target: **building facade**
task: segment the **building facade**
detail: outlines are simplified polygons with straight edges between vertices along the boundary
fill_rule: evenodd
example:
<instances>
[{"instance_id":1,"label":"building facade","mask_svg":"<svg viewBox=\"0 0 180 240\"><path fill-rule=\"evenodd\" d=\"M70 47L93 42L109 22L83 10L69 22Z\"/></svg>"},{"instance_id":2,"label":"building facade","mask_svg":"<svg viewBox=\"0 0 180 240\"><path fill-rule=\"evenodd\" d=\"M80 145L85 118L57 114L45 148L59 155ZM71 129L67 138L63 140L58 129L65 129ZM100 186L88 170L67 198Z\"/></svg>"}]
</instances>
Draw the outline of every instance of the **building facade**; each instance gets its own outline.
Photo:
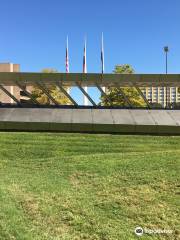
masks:
<instances>
[{"instance_id":1,"label":"building facade","mask_svg":"<svg viewBox=\"0 0 180 240\"><path fill-rule=\"evenodd\" d=\"M166 87L145 87L141 89L144 95L150 103L159 104L160 104L164 107L168 106L174 103L179 103L180 101L180 94L177 87L167 87L167 90Z\"/></svg>"},{"instance_id":2,"label":"building facade","mask_svg":"<svg viewBox=\"0 0 180 240\"><path fill-rule=\"evenodd\" d=\"M20 72L20 66L19 64L7 63L0 63L0 72ZM18 87L14 86L2 86L4 87L13 95L19 100L20 100L20 89ZM12 99L5 93L0 89L0 103L14 103L14 100Z\"/></svg>"}]
</instances>

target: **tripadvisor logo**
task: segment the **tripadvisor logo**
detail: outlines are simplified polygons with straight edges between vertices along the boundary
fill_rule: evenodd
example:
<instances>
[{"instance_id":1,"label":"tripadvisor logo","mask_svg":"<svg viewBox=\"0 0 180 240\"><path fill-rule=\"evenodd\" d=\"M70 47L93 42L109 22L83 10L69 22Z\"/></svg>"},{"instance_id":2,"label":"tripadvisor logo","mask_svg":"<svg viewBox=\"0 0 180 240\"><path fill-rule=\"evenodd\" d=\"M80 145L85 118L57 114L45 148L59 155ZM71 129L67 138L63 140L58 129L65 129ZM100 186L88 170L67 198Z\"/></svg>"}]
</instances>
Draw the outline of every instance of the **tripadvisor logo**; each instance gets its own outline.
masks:
<instances>
[{"instance_id":1,"label":"tripadvisor logo","mask_svg":"<svg viewBox=\"0 0 180 240\"><path fill-rule=\"evenodd\" d=\"M142 227L136 227L134 232L136 232L134 233L138 236L142 236L143 235L143 231Z\"/></svg>"},{"instance_id":2,"label":"tripadvisor logo","mask_svg":"<svg viewBox=\"0 0 180 240\"><path fill-rule=\"evenodd\" d=\"M172 234L173 230L167 229L149 229L145 227L143 230L143 228L138 226L139 227L136 227L134 231L137 236L142 236L144 234Z\"/></svg>"}]
</instances>

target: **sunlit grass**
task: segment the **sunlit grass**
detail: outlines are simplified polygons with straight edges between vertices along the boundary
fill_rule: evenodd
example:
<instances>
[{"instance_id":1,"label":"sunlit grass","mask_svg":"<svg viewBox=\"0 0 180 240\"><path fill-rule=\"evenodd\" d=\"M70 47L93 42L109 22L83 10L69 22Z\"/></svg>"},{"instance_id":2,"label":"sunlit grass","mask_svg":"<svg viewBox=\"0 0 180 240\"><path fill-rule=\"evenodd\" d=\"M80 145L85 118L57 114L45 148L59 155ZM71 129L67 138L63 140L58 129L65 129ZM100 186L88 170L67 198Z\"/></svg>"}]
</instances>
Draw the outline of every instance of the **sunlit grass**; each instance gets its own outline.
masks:
<instances>
[{"instance_id":1,"label":"sunlit grass","mask_svg":"<svg viewBox=\"0 0 180 240\"><path fill-rule=\"evenodd\" d=\"M179 177L180 155L180 137L136 136L104 135L70 134L26 133L1 133L0 140L0 239L34 240L55 239L65 240L86 239L96 240L137 239L134 233L134 227L140 226L152 229L164 229L173 230L172 235L145 235L140 239L179 239L179 205L180 188Z\"/></svg>"}]
</instances>

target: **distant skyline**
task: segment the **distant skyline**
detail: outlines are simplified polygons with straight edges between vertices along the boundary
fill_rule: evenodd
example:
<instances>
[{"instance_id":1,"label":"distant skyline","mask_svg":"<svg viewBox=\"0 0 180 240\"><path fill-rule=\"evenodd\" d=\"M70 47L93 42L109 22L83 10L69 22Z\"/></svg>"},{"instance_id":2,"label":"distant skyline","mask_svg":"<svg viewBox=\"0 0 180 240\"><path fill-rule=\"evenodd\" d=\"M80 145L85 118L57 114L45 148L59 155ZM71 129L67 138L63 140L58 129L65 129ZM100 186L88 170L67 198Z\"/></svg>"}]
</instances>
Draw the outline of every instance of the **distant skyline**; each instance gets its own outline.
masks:
<instances>
[{"instance_id":1,"label":"distant skyline","mask_svg":"<svg viewBox=\"0 0 180 240\"><path fill-rule=\"evenodd\" d=\"M169 73L180 73L180 34L179 29L180 15L179 11L180 7L180 1L176 0L153 0L149 1L139 0L125 0L127 1L115 0L108 1L98 0L85 1L79 0L73 1L57 0L21 1L23 0L10 1L3 1L1 4L1 13L0 17L1 25L0 52L0 62L8 62L19 63L21 66L21 71L30 71L38 72L45 68L54 68L61 72L65 72L65 62L66 42L67 34L69 41L69 66L70 72L82 72L84 39L86 34L87 40L87 66L88 72L101 72L101 35L103 31L104 38L105 72L110 74L116 64L131 64L137 73L165 73L165 56L163 50L164 46L169 46L168 69Z\"/></svg>"}]
</instances>

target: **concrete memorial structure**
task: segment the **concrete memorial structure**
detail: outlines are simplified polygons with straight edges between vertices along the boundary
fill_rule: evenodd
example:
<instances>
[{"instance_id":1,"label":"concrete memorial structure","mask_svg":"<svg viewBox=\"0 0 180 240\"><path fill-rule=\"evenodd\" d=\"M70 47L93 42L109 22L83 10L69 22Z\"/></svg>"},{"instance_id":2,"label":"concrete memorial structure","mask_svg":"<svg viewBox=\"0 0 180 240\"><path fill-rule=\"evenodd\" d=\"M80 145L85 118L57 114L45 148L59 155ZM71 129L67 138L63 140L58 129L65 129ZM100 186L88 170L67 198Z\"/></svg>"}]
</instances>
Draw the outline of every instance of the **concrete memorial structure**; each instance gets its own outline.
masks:
<instances>
[{"instance_id":1,"label":"concrete memorial structure","mask_svg":"<svg viewBox=\"0 0 180 240\"><path fill-rule=\"evenodd\" d=\"M147 110L125 109L53 109L31 108L0 108L0 130L11 130L34 131L53 131L72 132L115 133L159 134L180 134L180 110Z\"/></svg>"},{"instance_id":2,"label":"concrete memorial structure","mask_svg":"<svg viewBox=\"0 0 180 240\"><path fill-rule=\"evenodd\" d=\"M35 131L52 131L75 132L92 132L115 133L131 133L154 134L180 134L180 110L166 109L162 109L158 110L153 108L140 89L142 87L157 87L161 86L166 87L180 87L180 74L93 74L78 74L46 73L12 73L2 72L0 75L0 88L6 95L16 103L11 105L1 104L0 111L0 130L12 130ZM112 107L106 108L99 107L96 103L83 89L85 86L98 88L101 94L107 94L103 91L103 87L135 87L146 104L148 109L135 109L130 104L129 109L120 109ZM92 106L86 107L78 106L76 100L71 97L64 87L72 87L77 86L81 92L85 94ZM66 107L59 104L46 89L52 84L57 86L61 92L62 92L68 97L72 104ZM52 101L52 106L41 106L28 89L30 89L34 86L38 86ZM14 95L8 90L10 86L16 87L17 86L26 93L28 97L32 100L33 105L29 106L25 105ZM6 90L3 89L6 85ZM127 95L124 100L127 100Z\"/></svg>"}]
</instances>

